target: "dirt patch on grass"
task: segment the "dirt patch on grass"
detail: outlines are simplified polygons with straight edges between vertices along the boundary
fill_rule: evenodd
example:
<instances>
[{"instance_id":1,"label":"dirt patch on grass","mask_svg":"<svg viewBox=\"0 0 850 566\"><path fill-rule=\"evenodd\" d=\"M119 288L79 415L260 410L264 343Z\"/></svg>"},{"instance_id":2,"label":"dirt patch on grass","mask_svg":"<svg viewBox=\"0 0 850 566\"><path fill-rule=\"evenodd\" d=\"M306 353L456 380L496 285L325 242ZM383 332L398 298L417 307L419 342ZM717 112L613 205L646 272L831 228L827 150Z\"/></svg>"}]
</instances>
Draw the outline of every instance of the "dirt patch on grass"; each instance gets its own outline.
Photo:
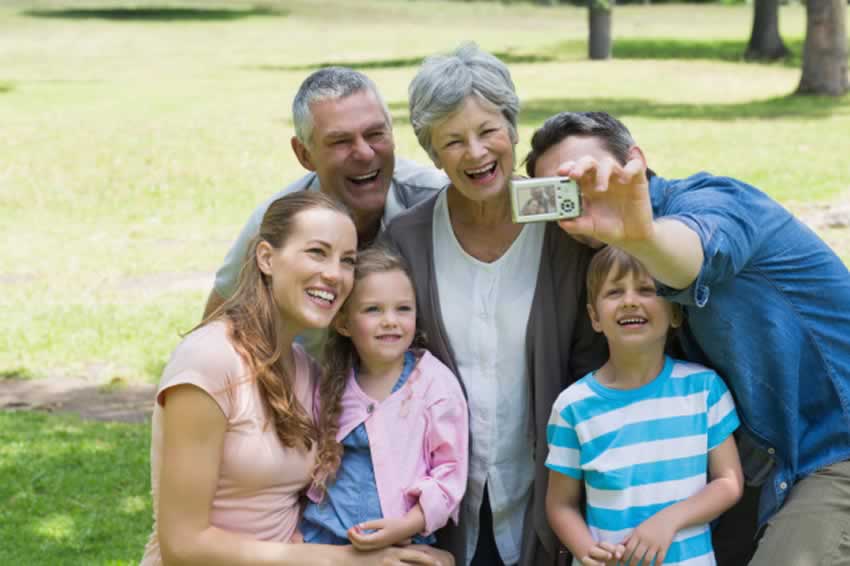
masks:
<instances>
[{"instance_id":1,"label":"dirt patch on grass","mask_svg":"<svg viewBox=\"0 0 850 566\"><path fill-rule=\"evenodd\" d=\"M0 379L0 410L37 410L51 412L66 412L75 413L86 419L92 420L143 423L149 419L152 412L156 387L152 384L125 383L120 381L100 383L85 379L61 377L50 377L42 379Z\"/></svg>"}]
</instances>

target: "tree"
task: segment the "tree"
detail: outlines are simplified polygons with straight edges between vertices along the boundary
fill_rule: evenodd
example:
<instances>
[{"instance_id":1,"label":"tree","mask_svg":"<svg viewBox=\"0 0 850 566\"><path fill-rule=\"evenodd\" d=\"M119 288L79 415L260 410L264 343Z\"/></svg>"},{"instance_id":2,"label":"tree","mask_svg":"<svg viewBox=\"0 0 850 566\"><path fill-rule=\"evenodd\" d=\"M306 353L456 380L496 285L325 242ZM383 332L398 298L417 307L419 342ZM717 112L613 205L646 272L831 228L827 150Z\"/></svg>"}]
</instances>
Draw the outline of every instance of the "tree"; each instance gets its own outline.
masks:
<instances>
[{"instance_id":1,"label":"tree","mask_svg":"<svg viewBox=\"0 0 850 566\"><path fill-rule=\"evenodd\" d=\"M779 33L779 0L754 0L754 16L751 36L745 54L745 58L763 60L777 60L785 57L790 53Z\"/></svg>"},{"instance_id":2,"label":"tree","mask_svg":"<svg viewBox=\"0 0 850 566\"><path fill-rule=\"evenodd\" d=\"M611 28L612 11L615 0L589 0L589 58L592 60L602 60L611 58L611 47L612 43Z\"/></svg>"},{"instance_id":3,"label":"tree","mask_svg":"<svg viewBox=\"0 0 850 566\"><path fill-rule=\"evenodd\" d=\"M803 56L802 75L797 94L820 94L838 96L845 94L850 90L848 83L848 60L846 18L846 0L806 0L807 25Z\"/></svg>"}]
</instances>

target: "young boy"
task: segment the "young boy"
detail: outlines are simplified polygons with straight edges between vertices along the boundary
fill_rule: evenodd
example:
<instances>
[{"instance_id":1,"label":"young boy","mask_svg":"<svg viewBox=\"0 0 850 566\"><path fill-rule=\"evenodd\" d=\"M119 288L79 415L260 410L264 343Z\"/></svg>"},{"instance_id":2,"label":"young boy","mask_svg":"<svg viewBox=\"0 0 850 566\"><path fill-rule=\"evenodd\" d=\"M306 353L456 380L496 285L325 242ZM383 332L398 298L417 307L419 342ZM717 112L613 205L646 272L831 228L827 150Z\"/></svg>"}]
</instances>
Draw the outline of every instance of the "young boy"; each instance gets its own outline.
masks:
<instances>
[{"instance_id":1,"label":"young boy","mask_svg":"<svg viewBox=\"0 0 850 566\"><path fill-rule=\"evenodd\" d=\"M546 503L547 515L554 531L582 566L601 566L609 564L707 566L715 564L708 523L739 500L744 484L733 432L739 423L731 395L718 375L704 367L670 358L663 354L669 328L681 325L682 312L656 294L655 283L642 264L624 252L610 246L595 255L587 271L588 310L594 329L606 335L611 357L597 372L592 372L562 392L553 407L548 430L549 455L545 465L550 469ZM586 520L581 513L582 490L586 495Z\"/></svg>"}]
</instances>

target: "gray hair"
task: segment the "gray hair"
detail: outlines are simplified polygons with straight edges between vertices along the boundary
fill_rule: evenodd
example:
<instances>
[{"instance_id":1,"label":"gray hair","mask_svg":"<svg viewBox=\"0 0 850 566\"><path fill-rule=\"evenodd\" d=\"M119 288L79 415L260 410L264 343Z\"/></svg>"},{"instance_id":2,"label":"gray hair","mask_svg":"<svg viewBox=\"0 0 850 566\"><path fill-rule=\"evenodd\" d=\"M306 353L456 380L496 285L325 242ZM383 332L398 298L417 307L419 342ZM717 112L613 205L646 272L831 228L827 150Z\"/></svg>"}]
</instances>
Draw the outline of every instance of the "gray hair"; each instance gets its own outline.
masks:
<instances>
[{"instance_id":1,"label":"gray hair","mask_svg":"<svg viewBox=\"0 0 850 566\"><path fill-rule=\"evenodd\" d=\"M475 43L467 43L462 45L451 54L430 56L424 62L409 86L409 107L411 124L422 148L435 160L436 155L431 142L432 129L435 123L455 112L470 95L475 95L494 106L505 117L512 140L517 141L517 118L520 107L519 100L507 66L496 57L482 50Z\"/></svg>"},{"instance_id":2,"label":"gray hair","mask_svg":"<svg viewBox=\"0 0 850 566\"><path fill-rule=\"evenodd\" d=\"M327 67L318 70L309 75L302 83L293 101L292 108L292 115L296 136L301 143L307 146L311 145L314 122L311 107L313 103L329 99L341 99L363 91L372 92L380 103L388 125L391 125L391 116L386 103L373 82L363 74L355 70L344 67Z\"/></svg>"},{"instance_id":3,"label":"gray hair","mask_svg":"<svg viewBox=\"0 0 850 566\"><path fill-rule=\"evenodd\" d=\"M531 141L531 149L525 160L526 170L529 176L533 178L537 160L549 149L571 136L586 136L598 138L621 165L625 165L628 160L629 149L636 144L631 134L624 124L606 112L562 112L547 119L544 123L533 135Z\"/></svg>"}]
</instances>

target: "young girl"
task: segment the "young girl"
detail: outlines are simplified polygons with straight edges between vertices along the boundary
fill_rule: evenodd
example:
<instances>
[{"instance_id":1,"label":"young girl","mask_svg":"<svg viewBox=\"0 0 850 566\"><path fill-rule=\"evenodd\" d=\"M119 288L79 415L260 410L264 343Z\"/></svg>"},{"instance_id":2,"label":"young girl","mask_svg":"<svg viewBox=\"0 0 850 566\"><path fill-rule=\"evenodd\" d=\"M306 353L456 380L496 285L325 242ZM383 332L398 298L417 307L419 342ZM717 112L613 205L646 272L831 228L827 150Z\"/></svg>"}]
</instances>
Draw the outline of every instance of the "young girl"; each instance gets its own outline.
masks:
<instances>
[{"instance_id":1,"label":"young girl","mask_svg":"<svg viewBox=\"0 0 850 566\"><path fill-rule=\"evenodd\" d=\"M320 462L300 526L305 543L350 544L361 550L372 550L409 541L425 544L434 542L433 532L456 518L467 480L468 416L464 395L455 375L426 350L411 347L417 341L415 291L402 258L384 247L374 247L359 254L353 292L334 321L326 346L322 398L332 400L321 416L323 435L318 457Z\"/></svg>"},{"instance_id":2,"label":"young girl","mask_svg":"<svg viewBox=\"0 0 850 566\"><path fill-rule=\"evenodd\" d=\"M545 465L550 469L546 506L552 528L582 566L601 566L616 561L631 566L655 564L701 566L715 565L708 523L739 500L743 487L742 473L732 432L739 426L731 395L717 374L699 365L671 359L663 354L669 327L681 324L681 312L656 294L655 283L641 263L611 245L592 258L587 276L588 310L594 329L606 335L611 358L600 368L564 390L552 409L548 437L550 451ZM581 515L581 490L586 492L586 518Z\"/></svg>"}]
</instances>

